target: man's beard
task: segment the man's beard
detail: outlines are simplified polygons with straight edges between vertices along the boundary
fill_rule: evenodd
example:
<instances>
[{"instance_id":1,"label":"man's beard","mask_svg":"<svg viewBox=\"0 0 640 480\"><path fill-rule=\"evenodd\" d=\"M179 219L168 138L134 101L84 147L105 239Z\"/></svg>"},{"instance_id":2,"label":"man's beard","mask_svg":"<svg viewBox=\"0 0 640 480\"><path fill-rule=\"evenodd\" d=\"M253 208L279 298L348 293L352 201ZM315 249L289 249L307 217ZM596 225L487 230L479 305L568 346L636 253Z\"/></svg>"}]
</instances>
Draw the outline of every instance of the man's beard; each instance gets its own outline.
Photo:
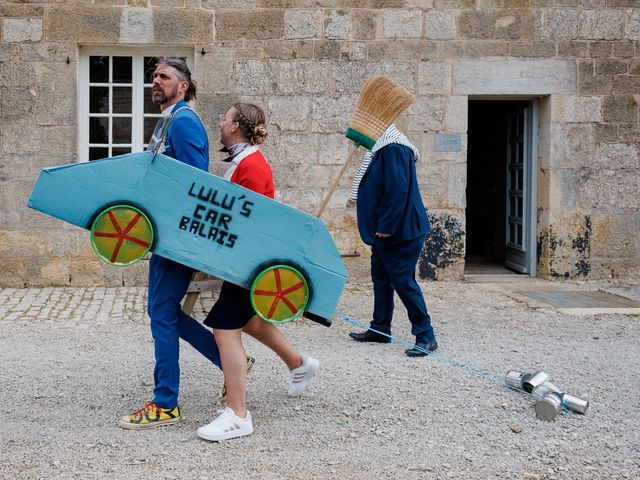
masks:
<instances>
[{"instance_id":1,"label":"man's beard","mask_svg":"<svg viewBox=\"0 0 640 480\"><path fill-rule=\"evenodd\" d=\"M152 91L152 102L156 104L160 104L161 105L169 101L174 99L177 95L178 86L176 86L173 91L170 95L165 95L162 90L155 92Z\"/></svg>"}]
</instances>

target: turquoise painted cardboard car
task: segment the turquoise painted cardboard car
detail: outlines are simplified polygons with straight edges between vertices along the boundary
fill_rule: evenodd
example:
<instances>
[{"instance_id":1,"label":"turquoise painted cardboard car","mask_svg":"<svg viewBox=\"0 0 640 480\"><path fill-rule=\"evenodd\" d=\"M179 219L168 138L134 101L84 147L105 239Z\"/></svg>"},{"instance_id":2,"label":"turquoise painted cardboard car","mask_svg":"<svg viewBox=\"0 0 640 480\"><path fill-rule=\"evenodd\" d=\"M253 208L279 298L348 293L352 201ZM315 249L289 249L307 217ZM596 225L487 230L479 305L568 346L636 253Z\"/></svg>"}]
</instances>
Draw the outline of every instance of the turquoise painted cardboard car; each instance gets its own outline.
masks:
<instances>
[{"instance_id":1,"label":"turquoise painted cardboard car","mask_svg":"<svg viewBox=\"0 0 640 480\"><path fill-rule=\"evenodd\" d=\"M29 207L91 231L91 242L98 255L108 263L126 265L137 261L149 251L251 290L255 310L263 318L280 324L302 315L329 327L347 278L347 270L328 230L320 219L164 155L142 152L95 161L43 169L28 201Z\"/></svg>"}]
</instances>

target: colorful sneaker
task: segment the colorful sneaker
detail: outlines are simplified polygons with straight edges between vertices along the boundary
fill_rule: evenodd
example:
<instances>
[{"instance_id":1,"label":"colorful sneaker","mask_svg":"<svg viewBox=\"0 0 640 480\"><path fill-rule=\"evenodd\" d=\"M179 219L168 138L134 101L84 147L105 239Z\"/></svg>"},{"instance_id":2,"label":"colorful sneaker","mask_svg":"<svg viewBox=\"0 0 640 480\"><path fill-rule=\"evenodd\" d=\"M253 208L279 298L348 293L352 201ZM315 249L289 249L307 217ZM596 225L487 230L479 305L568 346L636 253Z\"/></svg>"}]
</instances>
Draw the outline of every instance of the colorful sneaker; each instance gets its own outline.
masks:
<instances>
[{"instance_id":1,"label":"colorful sneaker","mask_svg":"<svg viewBox=\"0 0 640 480\"><path fill-rule=\"evenodd\" d=\"M294 397L300 395L308 383L315 374L319 367L319 361L313 358L305 356L302 356L303 362L301 366L290 371L288 383L289 382L288 395Z\"/></svg>"},{"instance_id":2,"label":"colorful sneaker","mask_svg":"<svg viewBox=\"0 0 640 480\"><path fill-rule=\"evenodd\" d=\"M201 438L211 441L221 441L248 435L253 432L251 413L247 411L245 418L238 417L231 408L227 407L219 411L220 415L208 425L201 427L197 430L197 435Z\"/></svg>"},{"instance_id":3,"label":"colorful sneaker","mask_svg":"<svg viewBox=\"0 0 640 480\"><path fill-rule=\"evenodd\" d=\"M255 358L249 355L246 355L246 362L247 360L246 371L247 375L249 374L253 367L256 361ZM226 403L227 399L227 390L226 383L224 383L219 398L219 402L222 404Z\"/></svg>"},{"instance_id":4,"label":"colorful sneaker","mask_svg":"<svg viewBox=\"0 0 640 480\"><path fill-rule=\"evenodd\" d=\"M164 425L168 425L176 423L180 420L180 415L179 406L172 409L167 409L160 407L150 400L143 408L121 418L119 422L119 426L126 429L137 430L151 428Z\"/></svg>"}]
</instances>

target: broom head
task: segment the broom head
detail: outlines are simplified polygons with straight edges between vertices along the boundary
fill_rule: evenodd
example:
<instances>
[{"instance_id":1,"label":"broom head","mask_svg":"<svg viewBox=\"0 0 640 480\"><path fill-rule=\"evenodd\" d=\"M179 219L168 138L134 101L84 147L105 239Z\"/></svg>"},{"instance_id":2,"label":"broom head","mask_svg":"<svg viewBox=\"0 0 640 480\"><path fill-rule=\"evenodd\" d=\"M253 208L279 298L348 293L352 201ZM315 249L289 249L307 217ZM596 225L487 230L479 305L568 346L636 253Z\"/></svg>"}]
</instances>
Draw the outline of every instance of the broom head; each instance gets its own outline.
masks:
<instances>
[{"instance_id":1,"label":"broom head","mask_svg":"<svg viewBox=\"0 0 640 480\"><path fill-rule=\"evenodd\" d=\"M413 103L415 96L394 81L384 76L374 76L367 80L362 90L350 125L345 135L359 145L371 150L378 139L391 124L396 120L399 115Z\"/></svg>"}]
</instances>

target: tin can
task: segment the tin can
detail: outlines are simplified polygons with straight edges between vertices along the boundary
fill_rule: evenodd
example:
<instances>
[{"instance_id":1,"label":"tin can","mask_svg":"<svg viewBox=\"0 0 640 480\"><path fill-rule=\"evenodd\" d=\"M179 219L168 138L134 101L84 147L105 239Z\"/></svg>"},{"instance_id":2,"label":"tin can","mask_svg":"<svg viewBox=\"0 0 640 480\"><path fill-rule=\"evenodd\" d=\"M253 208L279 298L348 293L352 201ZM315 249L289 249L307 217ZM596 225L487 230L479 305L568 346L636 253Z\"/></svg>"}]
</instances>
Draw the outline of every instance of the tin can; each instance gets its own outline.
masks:
<instances>
[{"instance_id":1,"label":"tin can","mask_svg":"<svg viewBox=\"0 0 640 480\"><path fill-rule=\"evenodd\" d=\"M546 383L545 384L539 385L534 388L531 393L532 394L537 396L541 398L550 393L554 391L548 387Z\"/></svg>"},{"instance_id":2,"label":"tin can","mask_svg":"<svg viewBox=\"0 0 640 480\"><path fill-rule=\"evenodd\" d=\"M509 371L505 377L505 382L508 386L520 389L522 388L521 378L522 380L523 375L522 373L517 371L512 370L510 371Z\"/></svg>"},{"instance_id":3,"label":"tin can","mask_svg":"<svg viewBox=\"0 0 640 480\"><path fill-rule=\"evenodd\" d=\"M542 371L538 371L532 375L528 380L523 380L522 385L525 390L529 393L532 393L533 389L549 380L549 375Z\"/></svg>"},{"instance_id":4,"label":"tin can","mask_svg":"<svg viewBox=\"0 0 640 480\"><path fill-rule=\"evenodd\" d=\"M563 394L562 397L563 405L570 410L577 413L585 414L589 407L590 402L568 394Z\"/></svg>"},{"instance_id":5,"label":"tin can","mask_svg":"<svg viewBox=\"0 0 640 480\"><path fill-rule=\"evenodd\" d=\"M558 394L552 392L547 394L535 403L535 407L536 417L545 421L551 421L555 420L562 405L562 400Z\"/></svg>"}]
</instances>

